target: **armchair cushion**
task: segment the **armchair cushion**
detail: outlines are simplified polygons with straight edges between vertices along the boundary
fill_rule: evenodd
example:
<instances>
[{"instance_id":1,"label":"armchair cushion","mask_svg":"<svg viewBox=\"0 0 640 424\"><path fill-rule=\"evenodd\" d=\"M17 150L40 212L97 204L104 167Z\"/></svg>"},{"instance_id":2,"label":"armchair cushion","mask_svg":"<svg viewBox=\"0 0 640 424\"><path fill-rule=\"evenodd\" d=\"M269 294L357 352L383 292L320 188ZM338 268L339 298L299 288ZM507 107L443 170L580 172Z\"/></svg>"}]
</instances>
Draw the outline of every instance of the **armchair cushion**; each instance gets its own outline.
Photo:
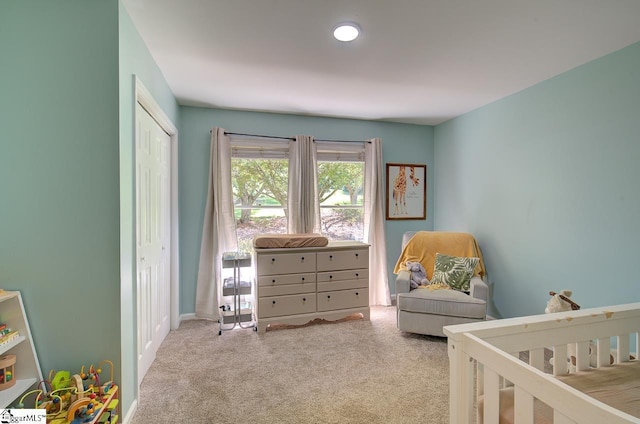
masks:
<instances>
[{"instance_id":1,"label":"armchair cushion","mask_svg":"<svg viewBox=\"0 0 640 424\"><path fill-rule=\"evenodd\" d=\"M474 298L460 291L454 290L432 290L420 288L413 290L409 293L405 293L397 295L397 305L398 309L407 312L427 314L484 320L486 313L486 301Z\"/></svg>"},{"instance_id":2,"label":"armchair cushion","mask_svg":"<svg viewBox=\"0 0 640 424\"><path fill-rule=\"evenodd\" d=\"M470 287L470 281L473 275L479 261L479 257L464 257L452 256L439 253L436 253L433 274L432 283L447 285L455 290L468 292Z\"/></svg>"}]
</instances>

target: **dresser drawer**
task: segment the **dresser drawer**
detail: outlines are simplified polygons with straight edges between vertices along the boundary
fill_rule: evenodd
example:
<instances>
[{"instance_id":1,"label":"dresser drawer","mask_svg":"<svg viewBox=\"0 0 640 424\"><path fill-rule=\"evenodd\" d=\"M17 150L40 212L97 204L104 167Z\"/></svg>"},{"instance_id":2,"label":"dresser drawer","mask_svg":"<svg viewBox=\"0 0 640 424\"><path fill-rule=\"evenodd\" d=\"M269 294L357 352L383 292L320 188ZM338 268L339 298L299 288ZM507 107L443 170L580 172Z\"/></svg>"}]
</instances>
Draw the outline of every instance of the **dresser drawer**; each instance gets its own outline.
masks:
<instances>
[{"instance_id":1,"label":"dresser drawer","mask_svg":"<svg viewBox=\"0 0 640 424\"><path fill-rule=\"evenodd\" d=\"M307 252L305 253L290 253L268 254L262 254L258 255L257 264L257 268L259 275L272 275L296 273L307 273L316 271L316 252Z\"/></svg>"},{"instance_id":2,"label":"dresser drawer","mask_svg":"<svg viewBox=\"0 0 640 424\"><path fill-rule=\"evenodd\" d=\"M316 282L308 282L302 283L281 285L263 286L259 286L258 291L258 296L262 297L288 295L292 294L315 293L316 291Z\"/></svg>"},{"instance_id":3,"label":"dresser drawer","mask_svg":"<svg viewBox=\"0 0 640 424\"><path fill-rule=\"evenodd\" d=\"M364 288L368 288L369 284L368 279L356 279L352 280L343 280L327 282L317 282L317 291L320 292L341 290L352 289Z\"/></svg>"},{"instance_id":4,"label":"dresser drawer","mask_svg":"<svg viewBox=\"0 0 640 424\"><path fill-rule=\"evenodd\" d=\"M317 252L317 271L343 270L368 268L368 249L361 249L357 250L329 251Z\"/></svg>"},{"instance_id":5,"label":"dresser drawer","mask_svg":"<svg viewBox=\"0 0 640 424\"><path fill-rule=\"evenodd\" d=\"M318 273L317 292L349 289L362 288L368 288L369 286L368 269L356 269L358 270L339 271L335 271Z\"/></svg>"},{"instance_id":6,"label":"dresser drawer","mask_svg":"<svg viewBox=\"0 0 640 424\"><path fill-rule=\"evenodd\" d=\"M290 274L278 275L262 276L258 277L258 286L272 286L294 284L300 284L314 282L316 281L316 273L303 273L301 274Z\"/></svg>"},{"instance_id":7,"label":"dresser drawer","mask_svg":"<svg viewBox=\"0 0 640 424\"><path fill-rule=\"evenodd\" d=\"M367 307L369 299L368 288L362 288L358 289L345 290L337 291L323 292L317 294L317 311L326 311L362 307Z\"/></svg>"},{"instance_id":8,"label":"dresser drawer","mask_svg":"<svg viewBox=\"0 0 640 424\"><path fill-rule=\"evenodd\" d=\"M318 272L317 277L317 282L331 282L345 280L364 280L368 281L368 269L356 269L352 270L340 271ZM369 284L365 284L366 287Z\"/></svg>"},{"instance_id":9,"label":"dresser drawer","mask_svg":"<svg viewBox=\"0 0 640 424\"><path fill-rule=\"evenodd\" d=\"M303 274L292 274L265 276L258 277L258 297L286 295L302 293L308 293L316 291L316 273L305 273Z\"/></svg>"},{"instance_id":10,"label":"dresser drawer","mask_svg":"<svg viewBox=\"0 0 640 424\"><path fill-rule=\"evenodd\" d=\"M312 313L316 311L316 293L310 293L308 294L303 294L269 297L263 297L258 299L258 318L265 318L290 315L299 314Z\"/></svg>"}]
</instances>

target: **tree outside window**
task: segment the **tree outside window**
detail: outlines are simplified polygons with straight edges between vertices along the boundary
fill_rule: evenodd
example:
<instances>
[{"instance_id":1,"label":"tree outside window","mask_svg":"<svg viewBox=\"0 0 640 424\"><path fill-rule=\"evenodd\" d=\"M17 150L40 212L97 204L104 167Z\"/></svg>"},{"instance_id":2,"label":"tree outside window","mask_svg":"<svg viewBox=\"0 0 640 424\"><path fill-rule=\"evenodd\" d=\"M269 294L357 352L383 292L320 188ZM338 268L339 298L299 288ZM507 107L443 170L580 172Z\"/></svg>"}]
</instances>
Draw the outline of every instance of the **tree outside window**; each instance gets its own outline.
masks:
<instances>
[{"instance_id":1,"label":"tree outside window","mask_svg":"<svg viewBox=\"0 0 640 424\"><path fill-rule=\"evenodd\" d=\"M267 233L286 233L288 212L287 207L288 159L276 159L232 158L232 184L234 200L234 208L239 249L243 251L251 251L253 238L256 234ZM318 161L318 191L321 210L321 232L331 240L363 240L363 184L364 162Z\"/></svg>"},{"instance_id":2,"label":"tree outside window","mask_svg":"<svg viewBox=\"0 0 640 424\"><path fill-rule=\"evenodd\" d=\"M363 200L364 162L323 161L318 163L318 189L321 212L321 232L331 240L355 240L362 241L363 237L364 207Z\"/></svg>"},{"instance_id":3,"label":"tree outside window","mask_svg":"<svg viewBox=\"0 0 640 424\"><path fill-rule=\"evenodd\" d=\"M253 238L256 234L267 233L286 233L287 223L286 213L288 178L288 159L247 159L233 158L231 163L232 167L232 184L238 246L240 251L251 251Z\"/></svg>"}]
</instances>

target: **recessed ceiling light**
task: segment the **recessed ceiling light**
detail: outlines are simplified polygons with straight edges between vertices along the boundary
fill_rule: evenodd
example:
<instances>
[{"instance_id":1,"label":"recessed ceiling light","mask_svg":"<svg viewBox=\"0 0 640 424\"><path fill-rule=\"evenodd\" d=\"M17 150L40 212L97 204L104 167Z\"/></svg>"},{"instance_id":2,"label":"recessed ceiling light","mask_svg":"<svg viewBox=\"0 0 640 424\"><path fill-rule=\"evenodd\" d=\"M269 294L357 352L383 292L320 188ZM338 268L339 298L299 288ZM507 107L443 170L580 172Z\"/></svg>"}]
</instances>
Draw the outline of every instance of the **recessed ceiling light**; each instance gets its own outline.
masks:
<instances>
[{"instance_id":1,"label":"recessed ceiling light","mask_svg":"<svg viewBox=\"0 0 640 424\"><path fill-rule=\"evenodd\" d=\"M334 28L333 34L336 39L340 41L347 42L352 41L358 37L360 30L356 24L352 23L341 23Z\"/></svg>"}]
</instances>

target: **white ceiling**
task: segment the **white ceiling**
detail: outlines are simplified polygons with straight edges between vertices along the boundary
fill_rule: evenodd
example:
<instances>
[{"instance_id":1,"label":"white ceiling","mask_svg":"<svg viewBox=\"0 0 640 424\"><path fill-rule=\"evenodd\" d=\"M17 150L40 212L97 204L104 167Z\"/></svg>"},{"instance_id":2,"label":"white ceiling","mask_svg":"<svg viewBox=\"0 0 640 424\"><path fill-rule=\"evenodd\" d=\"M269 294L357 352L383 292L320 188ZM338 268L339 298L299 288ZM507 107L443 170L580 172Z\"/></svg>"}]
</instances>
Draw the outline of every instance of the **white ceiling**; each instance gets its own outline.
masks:
<instances>
[{"instance_id":1,"label":"white ceiling","mask_svg":"<svg viewBox=\"0 0 640 424\"><path fill-rule=\"evenodd\" d=\"M640 0L630 0L122 0L132 19L180 104L185 105L391 121L434 125L474 109L640 40ZM341 43L331 37L332 28L341 21L356 21L362 29L361 37L351 43Z\"/></svg>"}]
</instances>

